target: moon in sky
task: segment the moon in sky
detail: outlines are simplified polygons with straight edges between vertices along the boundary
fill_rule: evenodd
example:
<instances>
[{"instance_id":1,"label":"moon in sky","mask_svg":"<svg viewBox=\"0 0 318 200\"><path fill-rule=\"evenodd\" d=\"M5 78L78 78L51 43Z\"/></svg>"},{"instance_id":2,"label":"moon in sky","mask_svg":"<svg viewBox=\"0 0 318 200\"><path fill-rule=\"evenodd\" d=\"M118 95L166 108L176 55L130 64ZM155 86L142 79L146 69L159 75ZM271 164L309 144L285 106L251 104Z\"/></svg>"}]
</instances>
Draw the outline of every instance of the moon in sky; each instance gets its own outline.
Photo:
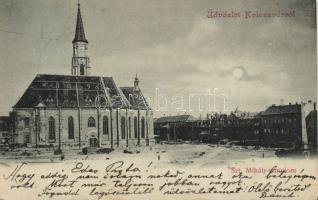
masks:
<instances>
[{"instance_id":1,"label":"moon in sky","mask_svg":"<svg viewBox=\"0 0 318 200\"><path fill-rule=\"evenodd\" d=\"M235 68L232 73L233 73L234 78L239 79L240 79L244 76L244 72L243 69L239 68Z\"/></svg>"}]
</instances>

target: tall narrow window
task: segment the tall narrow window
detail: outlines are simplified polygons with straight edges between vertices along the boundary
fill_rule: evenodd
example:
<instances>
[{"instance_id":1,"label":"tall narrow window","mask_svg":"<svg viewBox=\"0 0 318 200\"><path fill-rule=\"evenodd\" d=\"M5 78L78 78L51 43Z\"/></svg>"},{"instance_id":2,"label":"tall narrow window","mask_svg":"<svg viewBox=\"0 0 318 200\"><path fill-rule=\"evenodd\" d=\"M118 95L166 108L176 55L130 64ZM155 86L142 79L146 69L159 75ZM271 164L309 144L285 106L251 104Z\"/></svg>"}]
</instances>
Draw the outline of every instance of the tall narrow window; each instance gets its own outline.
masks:
<instances>
[{"instance_id":1,"label":"tall narrow window","mask_svg":"<svg viewBox=\"0 0 318 200\"><path fill-rule=\"evenodd\" d=\"M128 138L131 139L131 117L129 117L128 120Z\"/></svg>"},{"instance_id":2,"label":"tall narrow window","mask_svg":"<svg viewBox=\"0 0 318 200\"><path fill-rule=\"evenodd\" d=\"M25 127L29 127L30 126L30 122L29 118L25 117L24 119L24 123Z\"/></svg>"},{"instance_id":3,"label":"tall narrow window","mask_svg":"<svg viewBox=\"0 0 318 200\"><path fill-rule=\"evenodd\" d=\"M121 120L121 133L122 139L125 139L125 121L126 123L125 117L122 117Z\"/></svg>"},{"instance_id":4,"label":"tall narrow window","mask_svg":"<svg viewBox=\"0 0 318 200\"><path fill-rule=\"evenodd\" d=\"M85 71L84 66L82 63L80 66L80 75L84 75L85 74L84 69Z\"/></svg>"},{"instance_id":5,"label":"tall narrow window","mask_svg":"<svg viewBox=\"0 0 318 200\"><path fill-rule=\"evenodd\" d=\"M109 133L109 128L108 123L109 125L108 118L109 117L105 116L103 118L103 135L108 135Z\"/></svg>"},{"instance_id":6,"label":"tall narrow window","mask_svg":"<svg viewBox=\"0 0 318 200\"><path fill-rule=\"evenodd\" d=\"M145 119L146 118L142 117L141 122L141 137L144 138L145 138Z\"/></svg>"},{"instance_id":7,"label":"tall narrow window","mask_svg":"<svg viewBox=\"0 0 318 200\"><path fill-rule=\"evenodd\" d=\"M68 119L68 138L70 139L74 139L74 120L72 116L71 115Z\"/></svg>"},{"instance_id":8,"label":"tall narrow window","mask_svg":"<svg viewBox=\"0 0 318 200\"><path fill-rule=\"evenodd\" d=\"M95 119L93 117L89 117L88 122L88 127L96 127Z\"/></svg>"},{"instance_id":9,"label":"tall narrow window","mask_svg":"<svg viewBox=\"0 0 318 200\"><path fill-rule=\"evenodd\" d=\"M138 126L137 117L134 117L134 137L137 138L138 136Z\"/></svg>"},{"instance_id":10,"label":"tall narrow window","mask_svg":"<svg viewBox=\"0 0 318 200\"><path fill-rule=\"evenodd\" d=\"M29 135L25 135L25 142L26 144L30 143L30 136Z\"/></svg>"},{"instance_id":11,"label":"tall narrow window","mask_svg":"<svg viewBox=\"0 0 318 200\"><path fill-rule=\"evenodd\" d=\"M57 139L55 137L55 119L52 117L50 117L49 120L49 140L53 140Z\"/></svg>"}]
</instances>

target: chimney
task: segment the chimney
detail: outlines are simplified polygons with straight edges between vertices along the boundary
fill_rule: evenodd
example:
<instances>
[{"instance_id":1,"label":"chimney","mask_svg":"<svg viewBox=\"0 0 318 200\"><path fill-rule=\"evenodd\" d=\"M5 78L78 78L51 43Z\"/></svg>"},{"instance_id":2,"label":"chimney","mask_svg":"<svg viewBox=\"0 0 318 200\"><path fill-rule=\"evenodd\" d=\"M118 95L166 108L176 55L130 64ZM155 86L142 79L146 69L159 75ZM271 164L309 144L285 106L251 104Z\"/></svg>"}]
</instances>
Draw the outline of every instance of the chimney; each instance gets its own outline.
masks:
<instances>
[{"instance_id":1,"label":"chimney","mask_svg":"<svg viewBox=\"0 0 318 200\"><path fill-rule=\"evenodd\" d=\"M291 101L290 103L289 101L289 105L292 105Z\"/></svg>"},{"instance_id":2,"label":"chimney","mask_svg":"<svg viewBox=\"0 0 318 200\"><path fill-rule=\"evenodd\" d=\"M298 102L295 102L295 105L298 105Z\"/></svg>"}]
</instances>

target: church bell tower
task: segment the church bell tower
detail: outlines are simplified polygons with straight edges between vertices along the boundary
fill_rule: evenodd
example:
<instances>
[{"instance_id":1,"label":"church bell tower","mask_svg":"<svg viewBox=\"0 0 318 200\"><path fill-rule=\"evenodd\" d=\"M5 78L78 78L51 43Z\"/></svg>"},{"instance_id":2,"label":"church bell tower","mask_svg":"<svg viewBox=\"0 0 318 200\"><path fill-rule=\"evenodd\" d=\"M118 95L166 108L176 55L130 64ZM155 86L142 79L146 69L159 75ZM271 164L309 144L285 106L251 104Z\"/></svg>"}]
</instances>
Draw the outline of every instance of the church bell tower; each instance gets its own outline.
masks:
<instances>
[{"instance_id":1,"label":"church bell tower","mask_svg":"<svg viewBox=\"0 0 318 200\"><path fill-rule=\"evenodd\" d=\"M91 75L90 74L90 60L88 54L88 42L85 36L84 28L80 9L80 3L78 3L77 21L76 23L75 36L72 42L73 44L73 52L72 63L72 67L71 71L72 75L83 76Z\"/></svg>"}]
</instances>

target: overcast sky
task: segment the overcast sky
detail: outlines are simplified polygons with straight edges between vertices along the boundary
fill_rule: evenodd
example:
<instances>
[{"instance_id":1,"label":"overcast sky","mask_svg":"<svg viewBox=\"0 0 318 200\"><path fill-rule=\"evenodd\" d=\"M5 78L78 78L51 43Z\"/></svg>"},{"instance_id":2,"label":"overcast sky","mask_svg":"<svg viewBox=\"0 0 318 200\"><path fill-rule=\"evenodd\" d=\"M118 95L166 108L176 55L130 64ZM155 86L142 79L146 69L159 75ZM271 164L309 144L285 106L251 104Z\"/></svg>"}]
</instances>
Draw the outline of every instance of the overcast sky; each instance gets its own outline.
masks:
<instances>
[{"instance_id":1,"label":"overcast sky","mask_svg":"<svg viewBox=\"0 0 318 200\"><path fill-rule=\"evenodd\" d=\"M306 101L310 99L316 100L317 92L315 1L291 0L221 0L217 1L205 0L81 0L81 8L86 36L89 42L89 53L91 61L92 75L105 76L113 76L118 86L132 86L135 73L139 75L141 90L149 97L154 111L158 107L155 95L159 88L159 105L164 108L166 96L169 106L165 108L173 113L189 112L198 115L197 107L189 108L188 95L193 94L203 97L208 90L212 91L217 88L218 99L216 108L222 110L222 100L225 96L227 110L232 110L238 107L242 110L259 111L272 104L279 104L283 98L284 103ZM49 74L71 74L72 41L74 34L77 8L75 0L0 0L0 70L0 115L6 115L38 73ZM295 10L295 18L266 18L244 19L244 11L266 12L289 11ZM207 13L210 8L216 11L232 11L241 12L242 18L215 19L207 18ZM171 99L176 96L185 98L184 109L171 109ZM169 113L162 108L163 112L156 112L156 116Z\"/></svg>"}]
</instances>

